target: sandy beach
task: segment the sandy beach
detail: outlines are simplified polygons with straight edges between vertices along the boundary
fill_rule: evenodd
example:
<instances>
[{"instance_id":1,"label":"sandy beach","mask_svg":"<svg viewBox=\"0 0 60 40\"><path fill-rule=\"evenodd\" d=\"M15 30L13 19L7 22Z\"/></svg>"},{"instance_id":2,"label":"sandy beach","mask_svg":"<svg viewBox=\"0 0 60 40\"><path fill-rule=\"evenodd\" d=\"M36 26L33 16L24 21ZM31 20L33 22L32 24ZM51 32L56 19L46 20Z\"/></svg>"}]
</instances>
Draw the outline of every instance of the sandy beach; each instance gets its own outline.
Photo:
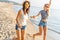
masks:
<instances>
[{"instance_id":1,"label":"sandy beach","mask_svg":"<svg viewBox=\"0 0 60 40\"><path fill-rule=\"evenodd\" d=\"M13 11L13 6L15 5L3 2L0 2L0 40L7 40L11 39L16 35L15 30L15 24L16 22L15 23L16 14L14 10Z\"/></svg>"},{"instance_id":2,"label":"sandy beach","mask_svg":"<svg viewBox=\"0 0 60 40\"><path fill-rule=\"evenodd\" d=\"M15 25L16 25L16 21L15 20L16 19L16 16L17 15L16 12L14 11L13 6L14 6L13 4L5 3L5 2L0 2L0 40L12 40L13 39L13 37L18 37L16 36L16 32L15 32ZM32 24L32 22L30 20L28 21L27 27L26 27L25 40L33 40L33 38L31 37L34 34L38 32L38 29L36 29L34 24ZM49 30L48 30L48 32L47 32L47 40L60 40L60 37L59 34L55 33ZM42 36L37 36L35 37L35 40L43 40L43 35ZM58 37L57 39L56 37ZM52 33L52 36L51 33ZM57 36L54 35L57 35ZM54 37L55 36L55 37Z\"/></svg>"}]
</instances>

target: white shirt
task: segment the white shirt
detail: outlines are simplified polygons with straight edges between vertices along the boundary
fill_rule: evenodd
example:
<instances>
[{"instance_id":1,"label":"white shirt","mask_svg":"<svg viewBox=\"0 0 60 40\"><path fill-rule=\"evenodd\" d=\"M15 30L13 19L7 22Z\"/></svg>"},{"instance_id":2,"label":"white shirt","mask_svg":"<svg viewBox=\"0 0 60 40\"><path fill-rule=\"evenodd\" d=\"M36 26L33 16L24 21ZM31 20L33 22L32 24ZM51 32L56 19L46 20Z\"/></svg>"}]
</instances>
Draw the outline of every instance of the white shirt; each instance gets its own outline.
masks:
<instances>
[{"instance_id":1,"label":"white shirt","mask_svg":"<svg viewBox=\"0 0 60 40\"><path fill-rule=\"evenodd\" d=\"M26 13L25 15L22 9L22 15L20 16L19 23L20 25L25 26L27 23L28 18L28 14Z\"/></svg>"}]
</instances>

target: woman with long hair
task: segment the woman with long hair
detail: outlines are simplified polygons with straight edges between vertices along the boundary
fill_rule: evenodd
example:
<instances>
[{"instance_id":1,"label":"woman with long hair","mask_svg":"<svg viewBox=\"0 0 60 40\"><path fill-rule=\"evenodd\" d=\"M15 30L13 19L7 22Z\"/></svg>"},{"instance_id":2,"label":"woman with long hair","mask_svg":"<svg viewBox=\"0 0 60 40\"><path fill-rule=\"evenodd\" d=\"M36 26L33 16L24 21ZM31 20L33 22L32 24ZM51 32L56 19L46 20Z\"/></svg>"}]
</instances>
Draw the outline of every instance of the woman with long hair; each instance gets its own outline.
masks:
<instances>
[{"instance_id":1,"label":"woman with long hair","mask_svg":"<svg viewBox=\"0 0 60 40\"><path fill-rule=\"evenodd\" d=\"M17 40L24 40L25 30L27 23L29 10L30 8L30 2L28 1L24 1L23 6L24 7L20 10L19 11L17 15L16 22L16 28ZM20 31L21 29L21 33L20 35ZM21 37L20 38L20 36L21 36Z\"/></svg>"}]
</instances>

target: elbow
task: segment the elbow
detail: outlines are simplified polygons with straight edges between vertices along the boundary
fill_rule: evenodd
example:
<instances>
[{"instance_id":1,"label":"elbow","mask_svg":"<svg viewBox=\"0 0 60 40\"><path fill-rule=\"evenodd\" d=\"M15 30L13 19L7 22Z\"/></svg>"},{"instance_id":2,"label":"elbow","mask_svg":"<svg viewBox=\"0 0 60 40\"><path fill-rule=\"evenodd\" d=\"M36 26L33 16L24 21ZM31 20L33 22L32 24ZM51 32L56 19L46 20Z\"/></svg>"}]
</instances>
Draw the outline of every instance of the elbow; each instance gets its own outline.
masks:
<instances>
[{"instance_id":1,"label":"elbow","mask_svg":"<svg viewBox=\"0 0 60 40\"><path fill-rule=\"evenodd\" d=\"M17 17L16 20L17 22Z\"/></svg>"},{"instance_id":2,"label":"elbow","mask_svg":"<svg viewBox=\"0 0 60 40\"><path fill-rule=\"evenodd\" d=\"M17 24L17 20L16 18L16 22Z\"/></svg>"}]
</instances>

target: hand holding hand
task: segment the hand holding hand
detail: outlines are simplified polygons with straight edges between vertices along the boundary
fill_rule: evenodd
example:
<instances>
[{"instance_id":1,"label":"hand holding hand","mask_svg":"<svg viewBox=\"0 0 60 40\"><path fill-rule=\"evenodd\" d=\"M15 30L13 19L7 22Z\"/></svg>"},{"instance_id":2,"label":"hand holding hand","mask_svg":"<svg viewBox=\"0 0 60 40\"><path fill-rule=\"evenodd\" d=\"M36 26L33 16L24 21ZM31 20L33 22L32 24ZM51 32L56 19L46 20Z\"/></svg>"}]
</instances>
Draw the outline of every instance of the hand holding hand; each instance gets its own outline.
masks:
<instances>
[{"instance_id":1,"label":"hand holding hand","mask_svg":"<svg viewBox=\"0 0 60 40\"><path fill-rule=\"evenodd\" d=\"M34 20L36 17L37 16L33 16Z\"/></svg>"},{"instance_id":2,"label":"hand holding hand","mask_svg":"<svg viewBox=\"0 0 60 40\"><path fill-rule=\"evenodd\" d=\"M35 16L30 16L30 17L35 19L37 17Z\"/></svg>"}]
</instances>

